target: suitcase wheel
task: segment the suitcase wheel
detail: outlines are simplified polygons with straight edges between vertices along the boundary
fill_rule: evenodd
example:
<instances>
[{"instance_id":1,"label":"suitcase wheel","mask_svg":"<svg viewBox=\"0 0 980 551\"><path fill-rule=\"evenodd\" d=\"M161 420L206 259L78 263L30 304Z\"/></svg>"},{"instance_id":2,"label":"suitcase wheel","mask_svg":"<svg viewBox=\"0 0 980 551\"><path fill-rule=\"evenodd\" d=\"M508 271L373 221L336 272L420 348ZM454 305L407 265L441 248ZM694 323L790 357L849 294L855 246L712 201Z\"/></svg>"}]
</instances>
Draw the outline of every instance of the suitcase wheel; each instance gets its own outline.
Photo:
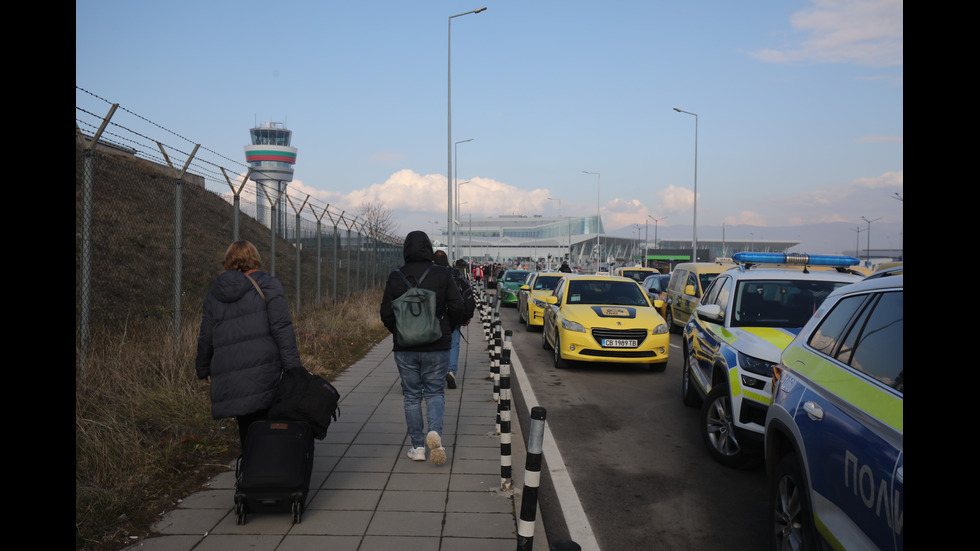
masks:
<instances>
[{"instance_id":1,"label":"suitcase wheel","mask_svg":"<svg viewBox=\"0 0 980 551\"><path fill-rule=\"evenodd\" d=\"M236 495L235 502L235 511L237 515L237 525L244 525L246 522L247 513L244 498Z\"/></svg>"},{"instance_id":2,"label":"suitcase wheel","mask_svg":"<svg viewBox=\"0 0 980 551\"><path fill-rule=\"evenodd\" d=\"M294 500L292 503L292 507L293 523L301 523L301 521L303 510L303 504L301 498L294 498Z\"/></svg>"}]
</instances>

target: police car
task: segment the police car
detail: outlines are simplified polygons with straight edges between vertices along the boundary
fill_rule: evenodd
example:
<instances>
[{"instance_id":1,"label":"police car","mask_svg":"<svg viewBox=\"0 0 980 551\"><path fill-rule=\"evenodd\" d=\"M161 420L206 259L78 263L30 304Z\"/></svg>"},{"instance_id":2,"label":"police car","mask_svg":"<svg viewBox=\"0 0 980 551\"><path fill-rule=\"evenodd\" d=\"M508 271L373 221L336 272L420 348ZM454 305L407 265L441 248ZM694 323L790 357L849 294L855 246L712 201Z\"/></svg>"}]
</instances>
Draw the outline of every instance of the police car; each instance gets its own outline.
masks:
<instances>
[{"instance_id":1,"label":"police car","mask_svg":"<svg viewBox=\"0 0 980 551\"><path fill-rule=\"evenodd\" d=\"M700 428L703 440L711 456L720 463L734 468L746 468L760 463L765 419L771 399L771 382L773 370L783 350L797 334L824 300L834 290L863 279L849 268L860 262L857 258L845 256L762 253L737 253L732 257L737 265L718 274L707 289L683 330L682 400L685 405L701 408Z\"/></svg>"},{"instance_id":2,"label":"police car","mask_svg":"<svg viewBox=\"0 0 980 551\"><path fill-rule=\"evenodd\" d=\"M774 391L765 426L765 457L770 490L769 531L774 549L903 549L904 530L903 359L903 276L900 270L873 274L862 282L839 289L827 299L785 351L774 371Z\"/></svg>"}]
</instances>

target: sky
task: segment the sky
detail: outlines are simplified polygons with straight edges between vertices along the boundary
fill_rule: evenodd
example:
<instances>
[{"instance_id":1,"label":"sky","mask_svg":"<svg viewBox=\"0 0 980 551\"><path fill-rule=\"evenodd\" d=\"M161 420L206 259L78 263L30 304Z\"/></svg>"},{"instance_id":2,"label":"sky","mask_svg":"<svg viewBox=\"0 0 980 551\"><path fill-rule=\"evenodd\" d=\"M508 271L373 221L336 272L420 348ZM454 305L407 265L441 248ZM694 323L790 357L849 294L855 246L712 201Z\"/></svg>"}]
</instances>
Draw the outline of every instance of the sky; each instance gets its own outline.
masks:
<instances>
[{"instance_id":1,"label":"sky","mask_svg":"<svg viewBox=\"0 0 980 551\"><path fill-rule=\"evenodd\" d=\"M871 248L897 248L901 242L903 205L903 4L901 0L606 1L498 0L198 1L76 0L76 111L103 116L117 102L126 114L180 149L196 143L230 169L243 171L249 128L271 121L285 123L298 151L291 191L349 210L366 203L381 204L393 213L400 233L446 227L449 161L458 182L461 218L508 215L589 216L600 212L607 232L622 235L658 228L660 238L689 235L694 221L694 189L696 185L698 239L748 238L795 240L794 227L829 222L849 224L830 247L853 248L862 228L868 227Z\"/></svg>"}]
</instances>

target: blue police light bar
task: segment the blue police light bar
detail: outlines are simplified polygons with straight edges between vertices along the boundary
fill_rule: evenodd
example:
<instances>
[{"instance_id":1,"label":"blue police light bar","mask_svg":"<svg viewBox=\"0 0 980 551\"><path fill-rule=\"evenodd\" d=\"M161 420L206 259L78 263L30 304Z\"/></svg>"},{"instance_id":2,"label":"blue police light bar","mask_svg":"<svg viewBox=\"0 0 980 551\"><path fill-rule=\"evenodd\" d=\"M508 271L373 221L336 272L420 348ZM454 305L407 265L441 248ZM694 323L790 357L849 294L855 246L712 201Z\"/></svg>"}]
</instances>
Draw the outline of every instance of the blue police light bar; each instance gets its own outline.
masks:
<instances>
[{"instance_id":1,"label":"blue police light bar","mask_svg":"<svg viewBox=\"0 0 980 551\"><path fill-rule=\"evenodd\" d=\"M816 266L849 267L860 263L860 259L855 257L839 255L809 255L801 253L772 253L740 252L732 255L732 259L738 263L747 263L751 264L768 263L793 265Z\"/></svg>"}]
</instances>

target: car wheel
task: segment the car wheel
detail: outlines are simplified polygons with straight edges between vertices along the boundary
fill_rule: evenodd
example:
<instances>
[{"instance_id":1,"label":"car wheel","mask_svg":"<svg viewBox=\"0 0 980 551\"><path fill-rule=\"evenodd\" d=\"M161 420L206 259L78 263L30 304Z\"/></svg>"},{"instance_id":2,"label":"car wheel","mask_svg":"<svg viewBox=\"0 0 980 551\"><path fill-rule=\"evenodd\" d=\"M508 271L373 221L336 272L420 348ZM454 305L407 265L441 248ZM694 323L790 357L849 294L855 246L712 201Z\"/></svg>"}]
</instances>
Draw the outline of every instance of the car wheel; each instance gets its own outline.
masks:
<instances>
[{"instance_id":1,"label":"car wheel","mask_svg":"<svg viewBox=\"0 0 980 551\"><path fill-rule=\"evenodd\" d=\"M546 350L550 350L551 347L549 345L544 325L542 327L542 337L541 344L543 349Z\"/></svg>"},{"instance_id":2,"label":"car wheel","mask_svg":"<svg viewBox=\"0 0 980 551\"><path fill-rule=\"evenodd\" d=\"M796 455L791 453L782 457L773 472L769 485L769 532L772 539L771 549L787 549L796 550L817 549L816 532L811 509L809 503L809 494L806 481Z\"/></svg>"},{"instance_id":3,"label":"car wheel","mask_svg":"<svg viewBox=\"0 0 980 551\"><path fill-rule=\"evenodd\" d=\"M667 325L670 333L678 333L674 325L673 320L672 309L669 307L666 308L665 322Z\"/></svg>"},{"instance_id":4,"label":"car wheel","mask_svg":"<svg viewBox=\"0 0 980 551\"><path fill-rule=\"evenodd\" d=\"M693 359L685 345L684 350L684 362L682 374L682 400L684 405L691 407L697 407L702 405L702 400L700 395L691 380L691 374Z\"/></svg>"},{"instance_id":5,"label":"car wheel","mask_svg":"<svg viewBox=\"0 0 980 551\"><path fill-rule=\"evenodd\" d=\"M529 310L524 317L525 329L528 333L532 331L532 327L530 318L531 316Z\"/></svg>"},{"instance_id":6,"label":"car wheel","mask_svg":"<svg viewBox=\"0 0 980 551\"><path fill-rule=\"evenodd\" d=\"M562 358L561 353L561 346L557 330L556 329L554 340L553 352L554 366L557 369L565 369L568 365L567 361Z\"/></svg>"},{"instance_id":7,"label":"car wheel","mask_svg":"<svg viewBox=\"0 0 980 551\"><path fill-rule=\"evenodd\" d=\"M704 442L713 458L721 464L735 468L748 468L750 458L748 453L739 441L735 432L734 422L732 417L731 400L727 385L722 383L713 386L702 406L701 415L701 431Z\"/></svg>"}]
</instances>

